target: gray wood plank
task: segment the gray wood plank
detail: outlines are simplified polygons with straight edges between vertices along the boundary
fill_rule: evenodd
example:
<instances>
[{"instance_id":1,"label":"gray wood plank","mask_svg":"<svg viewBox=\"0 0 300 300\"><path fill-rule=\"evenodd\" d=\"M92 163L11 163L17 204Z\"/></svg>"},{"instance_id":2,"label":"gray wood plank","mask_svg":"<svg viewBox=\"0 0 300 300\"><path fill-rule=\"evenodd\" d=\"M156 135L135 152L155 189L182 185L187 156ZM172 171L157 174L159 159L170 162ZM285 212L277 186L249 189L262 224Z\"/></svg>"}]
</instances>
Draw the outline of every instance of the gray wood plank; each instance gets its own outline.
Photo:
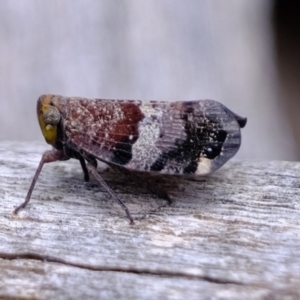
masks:
<instances>
[{"instance_id":1,"label":"gray wood plank","mask_svg":"<svg viewBox=\"0 0 300 300\"><path fill-rule=\"evenodd\" d=\"M166 176L139 175L167 191L174 202L171 206L120 174L109 170L103 173L104 179L128 206L137 223L131 227L123 212L94 180L84 184L81 168L77 161L59 162L45 165L28 206L17 215L12 214L13 209L23 201L40 158L47 145L35 143L0 142L0 297L5 298L69 299L81 297L108 299L116 298L145 299L161 298L168 299L212 299L296 299L300 297L300 198L300 163L279 161L232 161L211 176L195 180ZM99 173L105 168L99 167Z\"/></svg>"}]
</instances>

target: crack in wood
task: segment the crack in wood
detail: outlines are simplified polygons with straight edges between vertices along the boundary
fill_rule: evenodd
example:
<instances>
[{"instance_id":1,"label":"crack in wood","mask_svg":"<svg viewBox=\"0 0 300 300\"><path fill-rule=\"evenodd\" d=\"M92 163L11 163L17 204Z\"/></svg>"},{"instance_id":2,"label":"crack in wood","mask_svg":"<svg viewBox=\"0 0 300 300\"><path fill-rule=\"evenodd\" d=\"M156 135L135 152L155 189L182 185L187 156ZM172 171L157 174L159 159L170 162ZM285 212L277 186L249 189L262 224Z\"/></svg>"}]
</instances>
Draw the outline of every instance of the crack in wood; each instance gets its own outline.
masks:
<instances>
[{"instance_id":1,"label":"crack in wood","mask_svg":"<svg viewBox=\"0 0 300 300\"><path fill-rule=\"evenodd\" d=\"M181 272L175 272L164 270L152 270L133 268L124 268L109 266L110 267L102 266L94 266L86 264L80 263L76 263L72 262L53 256L46 255L42 255L35 253L26 252L22 253L8 253L0 252L0 258L6 260L11 260L24 259L35 260L39 261L44 262L56 263L68 266L92 271L109 272L116 272L129 273L141 275L163 276L168 277L180 277L188 279L197 280L201 280L206 281L212 283L220 284L224 284L245 285L244 283L236 281L231 280L227 280L215 278L208 276L194 275Z\"/></svg>"}]
</instances>

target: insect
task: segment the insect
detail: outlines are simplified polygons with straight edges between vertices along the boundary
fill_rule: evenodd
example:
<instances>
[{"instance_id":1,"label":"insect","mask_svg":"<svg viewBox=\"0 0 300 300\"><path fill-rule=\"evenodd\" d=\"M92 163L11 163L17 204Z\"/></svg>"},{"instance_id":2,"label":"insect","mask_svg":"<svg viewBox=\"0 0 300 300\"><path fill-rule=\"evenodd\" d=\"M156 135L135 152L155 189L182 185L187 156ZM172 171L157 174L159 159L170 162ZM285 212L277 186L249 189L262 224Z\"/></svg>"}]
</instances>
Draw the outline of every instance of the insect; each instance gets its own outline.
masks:
<instances>
[{"instance_id":1,"label":"insect","mask_svg":"<svg viewBox=\"0 0 300 300\"><path fill-rule=\"evenodd\" d=\"M131 223L133 219L128 209L122 201L111 189L97 172L97 160L103 161L112 167L124 172L137 171L154 172L162 174L187 175L199 176L208 174L218 169L227 161L235 155L241 145L241 136L240 129L246 125L247 119L239 116L220 103L213 100L181 101L174 102L152 101L90 99L52 95L41 95L37 102L37 115L41 130L46 142L55 148L45 152L42 157L31 184L24 202L15 209L15 213L26 206L29 201L37 179L45 163L67 160L71 158L79 160L84 174L85 181L89 180L90 174L104 187L111 196L124 210ZM156 192L165 199L169 199L165 193Z\"/></svg>"}]
</instances>

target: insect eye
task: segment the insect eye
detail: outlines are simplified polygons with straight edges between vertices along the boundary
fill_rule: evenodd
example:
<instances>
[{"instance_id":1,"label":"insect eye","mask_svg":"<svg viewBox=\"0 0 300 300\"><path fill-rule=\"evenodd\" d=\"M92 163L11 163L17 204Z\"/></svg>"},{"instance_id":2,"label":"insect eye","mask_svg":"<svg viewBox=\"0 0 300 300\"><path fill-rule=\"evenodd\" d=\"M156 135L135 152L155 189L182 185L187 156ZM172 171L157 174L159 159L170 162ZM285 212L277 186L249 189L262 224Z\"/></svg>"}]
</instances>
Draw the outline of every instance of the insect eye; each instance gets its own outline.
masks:
<instances>
[{"instance_id":1,"label":"insect eye","mask_svg":"<svg viewBox=\"0 0 300 300\"><path fill-rule=\"evenodd\" d=\"M43 115L44 121L47 124L46 127L49 125L57 125L59 122L61 118L60 112L59 111L56 107L52 106L48 107L46 111L45 111ZM51 129L49 126L48 129L46 128L47 130Z\"/></svg>"}]
</instances>

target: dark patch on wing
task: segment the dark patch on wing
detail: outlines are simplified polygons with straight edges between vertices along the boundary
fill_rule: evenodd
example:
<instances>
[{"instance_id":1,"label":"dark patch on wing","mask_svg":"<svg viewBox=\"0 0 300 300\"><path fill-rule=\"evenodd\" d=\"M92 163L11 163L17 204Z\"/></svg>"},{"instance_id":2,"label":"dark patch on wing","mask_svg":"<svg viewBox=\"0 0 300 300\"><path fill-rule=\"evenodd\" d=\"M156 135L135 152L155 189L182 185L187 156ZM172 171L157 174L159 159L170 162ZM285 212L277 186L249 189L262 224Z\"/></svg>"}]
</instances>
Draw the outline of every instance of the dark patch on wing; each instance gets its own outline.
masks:
<instances>
[{"instance_id":1,"label":"dark patch on wing","mask_svg":"<svg viewBox=\"0 0 300 300\"><path fill-rule=\"evenodd\" d=\"M113 151L113 156L111 160L114 163L120 165L124 165L128 163L132 158L132 147L133 143L129 140L128 136L124 136L124 137L122 140L122 142L118 142L115 147Z\"/></svg>"},{"instance_id":2,"label":"dark patch on wing","mask_svg":"<svg viewBox=\"0 0 300 300\"><path fill-rule=\"evenodd\" d=\"M162 170L165 166L168 161L169 158L167 153L163 153L150 167L150 171L158 172Z\"/></svg>"},{"instance_id":3,"label":"dark patch on wing","mask_svg":"<svg viewBox=\"0 0 300 300\"><path fill-rule=\"evenodd\" d=\"M167 164L171 164L172 160L177 163L173 164L179 166L177 172L182 172L187 174L191 174L196 172L200 155L213 160L216 157L220 155L224 141L226 140L227 132L223 130L221 125L216 116L205 115L196 102L188 101L190 102L182 102L181 113L181 121L184 127L185 135L186 136L185 140L179 139L179 138L175 140L175 145L174 149L162 153L160 157L156 160L150 168L151 171L160 171L164 169ZM178 132L178 136L180 136L180 132Z\"/></svg>"},{"instance_id":4,"label":"dark patch on wing","mask_svg":"<svg viewBox=\"0 0 300 300\"><path fill-rule=\"evenodd\" d=\"M193 114L194 112L195 106L195 102L193 101L184 101L186 102L182 102L182 106L186 114Z\"/></svg>"},{"instance_id":5,"label":"dark patch on wing","mask_svg":"<svg viewBox=\"0 0 300 300\"><path fill-rule=\"evenodd\" d=\"M140 110L139 106L133 103L122 103L121 106L125 116L125 118L119 121L116 125L113 132L112 132L111 136L114 136L114 140L117 142L113 148L113 153L112 162L120 165L124 165L128 163L132 158L132 146L137 140L139 136L139 131L138 127L139 123L144 117L144 116Z\"/></svg>"},{"instance_id":6,"label":"dark patch on wing","mask_svg":"<svg viewBox=\"0 0 300 300\"><path fill-rule=\"evenodd\" d=\"M225 142L227 136L227 132L223 130L219 130L215 135L215 141L207 144L206 150L205 153L206 157L210 159L214 159L215 157L219 156L222 150L223 143ZM208 131L207 133L209 133Z\"/></svg>"}]
</instances>

